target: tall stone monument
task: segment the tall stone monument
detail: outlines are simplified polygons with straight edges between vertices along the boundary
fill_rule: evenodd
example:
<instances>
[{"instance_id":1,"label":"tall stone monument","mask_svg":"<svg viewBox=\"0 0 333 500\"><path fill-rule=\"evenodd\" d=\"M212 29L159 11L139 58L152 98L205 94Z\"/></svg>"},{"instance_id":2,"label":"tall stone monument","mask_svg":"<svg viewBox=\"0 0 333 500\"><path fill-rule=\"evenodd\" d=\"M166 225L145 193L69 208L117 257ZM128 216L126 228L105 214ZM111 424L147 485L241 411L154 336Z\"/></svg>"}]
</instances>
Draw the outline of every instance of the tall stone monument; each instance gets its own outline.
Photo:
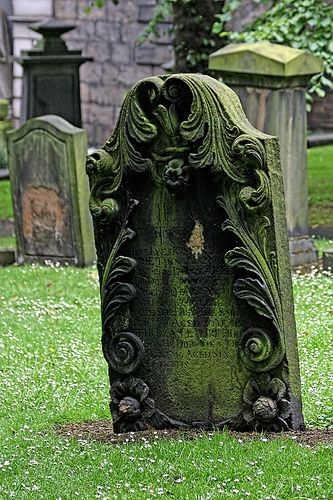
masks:
<instances>
[{"instance_id":1,"label":"tall stone monument","mask_svg":"<svg viewBox=\"0 0 333 500\"><path fill-rule=\"evenodd\" d=\"M207 76L181 74L168 77L152 77L140 81L126 96L116 128L104 147L87 158L87 169L91 185L90 209L94 220L102 311L102 347L109 369L111 401L110 405L115 432L137 431L147 428L189 428L194 427L268 430L297 429L302 426L301 397L282 179L277 139L255 130L244 116L238 97L230 88Z\"/></svg>"},{"instance_id":2,"label":"tall stone monument","mask_svg":"<svg viewBox=\"0 0 333 500\"><path fill-rule=\"evenodd\" d=\"M246 115L252 124L263 132L278 136L280 141L281 161L284 180L287 220L292 265L303 265L317 260L317 251L309 235L308 220L307 157L307 131L306 90L313 75L323 72L323 61L307 51L265 42L260 43L251 43L231 44L211 54L209 64L210 69L221 72L222 81L231 87L239 96Z\"/></svg>"},{"instance_id":3,"label":"tall stone monument","mask_svg":"<svg viewBox=\"0 0 333 500\"><path fill-rule=\"evenodd\" d=\"M94 60L89 57L83 57L80 50L69 50L61 36L70 31L76 26L51 18L30 26L30 28L43 36L42 45L28 51L23 51L20 57L14 60L23 65L23 90L21 119L22 123L31 118L50 114L59 115L77 127L82 126L81 115L80 84L79 69L82 64Z\"/></svg>"},{"instance_id":4,"label":"tall stone monument","mask_svg":"<svg viewBox=\"0 0 333 500\"><path fill-rule=\"evenodd\" d=\"M19 129L8 134L9 167L15 214L15 228L17 244L17 259L19 263L50 260L55 262L75 264L81 266L91 264L95 257L91 219L87 206L89 195L88 183L83 167L87 150L86 131L75 127L59 116L49 115L29 120Z\"/></svg>"}]
</instances>

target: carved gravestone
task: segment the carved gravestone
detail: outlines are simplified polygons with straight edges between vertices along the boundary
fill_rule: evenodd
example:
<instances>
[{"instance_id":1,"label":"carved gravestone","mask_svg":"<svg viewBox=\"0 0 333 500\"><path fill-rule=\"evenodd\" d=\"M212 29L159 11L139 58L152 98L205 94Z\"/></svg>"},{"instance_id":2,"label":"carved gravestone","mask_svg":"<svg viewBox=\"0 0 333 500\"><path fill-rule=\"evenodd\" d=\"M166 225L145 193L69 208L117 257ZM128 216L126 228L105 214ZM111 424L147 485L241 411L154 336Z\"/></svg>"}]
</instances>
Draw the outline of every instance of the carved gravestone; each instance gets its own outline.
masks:
<instances>
[{"instance_id":1,"label":"carved gravestone","mask_svg":"<svg viewBox=\"0 0 333 500\"><path fill-rule=\"evenodd\" d=\"M226 86L207 76L182 74L168 77L153 77L140 81L126 96L115 131L103 147L88 158L87 167L91 185L90 207L94 222L101 292L103 334L102 339L103 353L109 365L111 408L115 433L148 428L189 427L280 430L302 426L300 385L282 181L277 139L255 130L246 119L237 96Z\"/></svg>"},{"instance_id":2,"label":"carved gravestone","mask_svg":"<svg viewBox=\"0 0 333 500\"><path fill-rule=\"evenodd\" d=\"M95 257L91 219L87 205L89 190L87 179L83 168L87 149L86 134L84 130L75 127L62 118L54 115L47 115L27 121L19 130L8 133L9 167L15 214L15 226L17 245L17 259L19 263L46 260L79 265L86 265L92 263Z\"/></svg>"}]
</instances>

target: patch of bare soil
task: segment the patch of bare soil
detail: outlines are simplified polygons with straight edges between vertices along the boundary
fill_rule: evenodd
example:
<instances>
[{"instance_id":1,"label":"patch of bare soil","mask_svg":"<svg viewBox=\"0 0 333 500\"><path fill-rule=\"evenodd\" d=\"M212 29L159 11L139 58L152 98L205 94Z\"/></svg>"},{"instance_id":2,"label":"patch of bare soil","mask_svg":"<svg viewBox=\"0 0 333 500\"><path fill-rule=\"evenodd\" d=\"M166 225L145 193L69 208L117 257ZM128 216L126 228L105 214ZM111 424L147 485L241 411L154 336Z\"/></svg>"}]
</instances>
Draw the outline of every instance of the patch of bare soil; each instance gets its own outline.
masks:
<instances>
[{"instance_id":1,"label":"patch of bare soil","mask_svg":"<svg viewBox=\"0 0 333 500\"><path fill-rule=\"evenodd\" d=\"M201 436L209 436L216 435L218 431L182 430L169 429L158 431L154 429L138 432L134 432L122 434L114 434L112 427L112 422L108 420L73 423L55 427L55 429L58 434L80 440L95 441L111 445L116 445L154 441L162 439L171 440L191 440L196 439ZM267 433L263 434L251 432L252 433L243 433L231 431L227 431L229 435L243 441L248 440L271 440L284 437L306 445L313 446L322 443L333 443L333 430L313 429L306 429L308 430L286 432L282 433Z\"/></svg>"}]
</instances>

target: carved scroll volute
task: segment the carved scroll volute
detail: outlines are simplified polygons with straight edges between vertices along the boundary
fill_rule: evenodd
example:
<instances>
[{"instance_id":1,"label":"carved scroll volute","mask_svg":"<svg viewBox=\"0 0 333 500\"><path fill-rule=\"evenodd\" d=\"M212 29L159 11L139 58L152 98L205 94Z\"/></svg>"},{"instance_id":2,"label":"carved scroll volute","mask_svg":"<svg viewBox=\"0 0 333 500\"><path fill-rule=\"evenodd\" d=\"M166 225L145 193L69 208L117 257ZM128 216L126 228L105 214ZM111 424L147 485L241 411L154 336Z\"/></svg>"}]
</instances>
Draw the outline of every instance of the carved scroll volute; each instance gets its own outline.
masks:
<instances>
[{"instance_id":1,"label":"carved scroll volute","mask_svg":"<svg viewBox=\"0 0 333 500\"><path fill-rule=\"evenodd\" d=\"M223 225L223 230L232 232L242 244L226 252L225 261L230 267L243 270L242 277L238 278L234 285L234 293L238 299L243 300L257 313L258 319L254 328L243 334L240 343L240 353L245 366L251 370L260 372L272 370L282 362L285 354L282 307L275 248L272 233L268 233L272 225L271 198L269 183L267 172L265 151L259 140L243 134L236 138L231 147L231 154L234 158L234 165L243 165L243 172L249 172L233 184L224 183L221 196L217 198L217 202L224 208L227 218ZM262 330L260 318L268 319L271 323L271 327L267 330Z\"/></svg>"}]
</instances>

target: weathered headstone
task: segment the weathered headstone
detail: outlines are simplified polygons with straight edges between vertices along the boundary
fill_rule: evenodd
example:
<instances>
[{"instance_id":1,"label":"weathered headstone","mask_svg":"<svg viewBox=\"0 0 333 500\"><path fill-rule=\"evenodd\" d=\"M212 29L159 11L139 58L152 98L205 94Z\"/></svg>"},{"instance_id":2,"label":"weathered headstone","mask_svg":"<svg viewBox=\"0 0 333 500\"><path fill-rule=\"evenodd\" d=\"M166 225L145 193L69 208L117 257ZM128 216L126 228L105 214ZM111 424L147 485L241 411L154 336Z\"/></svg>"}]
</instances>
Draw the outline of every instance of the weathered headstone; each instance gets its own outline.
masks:
<instances>
[{"instance_id":1,"label":"weathered headstone","mask_svg":"<svg viewBox=\"0 0 333 500\"><path fill-rule=\"evenodd\" d=\"M12 90L12 65L10 59L11 50L10 45L10 39L8 22L6 12L2 9L3 5L0 4L0 98L8 99L12 98L13 91Z\"/></svg>"},{"instance_id":2,"label":"weathered headstone","mask_svg":"<svg viewBox=\"0 0 333 500\"><path fill-rule=\"evenodd\" d=\"M232 88L239 96L246 115L252 124L265 133L278 136L280 141L281 161L284 180L288 232L289 236L291 260L293 265L300 265L312 262L317 260L317 251L309 235L308 216L307 159L307 144L306 90L313 75L323 71L323 62L317 57L307 51L266 42L256 43L231 44L211 54L209 64L210 69L220 71L224 82Z\"/></svg>"},{"instance_id":3,"label":"weathered headstone","mask_svg":"<svg viewBox=\"0 0 333 500\"><path fill-rule=\"evenodd\" d=\"M0 169L7 169L8 167L7 139L7 132L13 128L12 122L8 118L8 108L9 104L7 99L0 99Z\"/></svg>"},{"instance_id":4,"label":"weathered headstone","mask_svg":"<svg viewBox=\"0 0 333 500\"><path fill-rule=\"evenodd\" d=\"M103 352L109 366L111 407L115 432L135 431L146 428L189 427L280 430L289 428L298 429L302 424L300 385L282 180L277 139L256 131L246 119L236 94L226 86L207 76L181 74L168 77L152 77L140 81L126 96L115 131L103 147L88 158L87 169L91 184L90 208L94 221L102 304Z\"/></svg>"},{"instance_id":5,"label":"weathered headstone","mask_svg":"<svg viewBox=\"0 0 333 500\"><path fill-rule=\"evenodd\" d=\"M9 166L15 214L15 224L17 244L17 258L19 263L33 261L43 261L47 260L78 265L86 265L92 263L95 255L91 219L87 205L89 194L88 182L83 167L87 150L86 131L73 126L60 117L50 115L33 119L27 122L19 129L8 134Z\"/></svg>"},{"instance_id":6,"label":"weathered headstone","mask_svg":"<svg viewBox=\"0 0 333 500\"><path fill-rule=\"evenodd\" d=\"M333 271L333 248L331 248L323 251L323 269L326 271Z\"/></svg>"}]
</instances>

